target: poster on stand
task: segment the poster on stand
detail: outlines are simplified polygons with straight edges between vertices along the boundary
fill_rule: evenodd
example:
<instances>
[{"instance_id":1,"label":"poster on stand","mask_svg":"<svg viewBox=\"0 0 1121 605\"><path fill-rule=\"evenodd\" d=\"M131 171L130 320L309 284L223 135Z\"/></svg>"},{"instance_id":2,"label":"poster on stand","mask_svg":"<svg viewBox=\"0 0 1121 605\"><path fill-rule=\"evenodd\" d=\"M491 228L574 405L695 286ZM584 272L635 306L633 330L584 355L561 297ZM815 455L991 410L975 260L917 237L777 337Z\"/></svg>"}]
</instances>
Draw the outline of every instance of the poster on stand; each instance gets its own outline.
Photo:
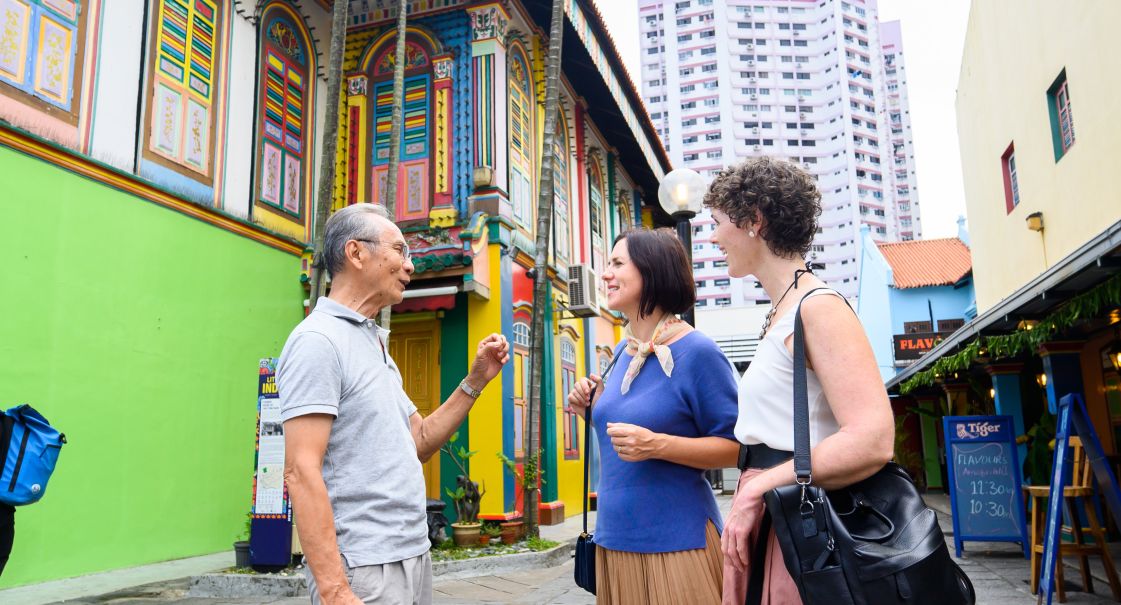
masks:
<instances>
[{"instance_id":1,"label":"poster on stand","mask_svg":"<svg viewBox=\"0 0 1121 605\"><path fill-rule=\"evenodd\" d=\"M292 542L292 515L283 476L285 451L284 444L284 432L275 375L277 359L273 358L260 359L258 371L257 418L255 467L250 536L250 556L253 567L286 567L291 562Z\"/></svg>"}]
</instances>

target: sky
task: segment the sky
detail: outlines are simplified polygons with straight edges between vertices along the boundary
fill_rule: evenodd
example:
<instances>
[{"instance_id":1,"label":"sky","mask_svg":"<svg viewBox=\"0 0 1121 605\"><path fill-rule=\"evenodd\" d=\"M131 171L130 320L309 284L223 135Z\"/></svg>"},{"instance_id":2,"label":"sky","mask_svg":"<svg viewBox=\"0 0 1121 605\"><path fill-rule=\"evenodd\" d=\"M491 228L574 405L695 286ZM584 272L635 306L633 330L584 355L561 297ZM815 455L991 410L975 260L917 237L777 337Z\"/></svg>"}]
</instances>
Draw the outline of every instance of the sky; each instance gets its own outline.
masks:
<instances>
[{"instance_id":1,"label":"sky","mask_svg":"<svg viewBox=\"0 0 1121 605\"><path fill-rule=\"evenodd\" d=\"M914 143L923 238L953 237L957 234L957 218L965 214L965 208L955 110L955 97L969 9L969 0L941 0L937 2L910 0L879 0L880 21L900 20L901 24ZM632 78L640 73L640 51L638 33L637 0L594 0L605 19L611 34Z\"/></svg>"}]
</instances>

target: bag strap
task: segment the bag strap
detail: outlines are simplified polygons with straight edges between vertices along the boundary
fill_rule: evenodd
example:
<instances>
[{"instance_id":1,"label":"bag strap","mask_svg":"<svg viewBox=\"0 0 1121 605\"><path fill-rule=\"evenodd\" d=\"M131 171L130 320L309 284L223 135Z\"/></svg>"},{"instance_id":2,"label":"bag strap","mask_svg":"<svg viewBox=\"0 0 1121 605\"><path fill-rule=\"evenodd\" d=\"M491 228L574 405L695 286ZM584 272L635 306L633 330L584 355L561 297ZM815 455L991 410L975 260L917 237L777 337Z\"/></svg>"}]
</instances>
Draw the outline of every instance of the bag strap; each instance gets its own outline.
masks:
<instances>
[{"instance_id":1,"label":"bag strap","mask_svg":"<svg viewBox=\"0 0 1121 605\"><path fill-rule=\"evenodd\" d=\"M590 448L592 429L592 405L595 394L595 389L592 390L585 413L584 450L584 461L583 478L584 482L583 493L583 536L588 534L589 484ZM625 349L625 347L617 352L601 377L601 384L605 385L609 374Z\"/></svg>"},{"instance_id":2,"label":"bag strap","mask_svg":"<svg viewBox=\"0 0 1121 605\"><path fill-rule=\"evenodd\" d=\"M805 300L816 292L822 290L837 291L826 287L819 287L811 290L802 297L795 311L795 321L793 337L793 415L794 449L793 460L797 484L808 485L812 479L810 451L808 393L804 329L801 314L801 305ZM849 302L841 296L847 306Z\"/></svg>"}]
</instances>

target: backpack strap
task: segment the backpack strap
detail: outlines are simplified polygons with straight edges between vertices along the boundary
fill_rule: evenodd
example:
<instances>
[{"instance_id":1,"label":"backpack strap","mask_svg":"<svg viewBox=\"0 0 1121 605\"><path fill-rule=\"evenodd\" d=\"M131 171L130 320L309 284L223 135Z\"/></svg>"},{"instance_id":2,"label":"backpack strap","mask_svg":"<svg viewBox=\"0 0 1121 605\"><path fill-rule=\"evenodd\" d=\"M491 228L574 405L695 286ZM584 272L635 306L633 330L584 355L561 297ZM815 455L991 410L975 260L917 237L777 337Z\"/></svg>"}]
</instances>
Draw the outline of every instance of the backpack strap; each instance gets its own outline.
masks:
<instances>
[{"instance_id":1,"label":"backpack strap","mask_svg":"<svg viewBox=\"0 0 1121 605\"><path fill-rule=\"evenodd\" d=\"M10 447L10 443L12 436L15 419L8 412L0 412L0 473L2 473Z\"/></svg>"}]
</instances>

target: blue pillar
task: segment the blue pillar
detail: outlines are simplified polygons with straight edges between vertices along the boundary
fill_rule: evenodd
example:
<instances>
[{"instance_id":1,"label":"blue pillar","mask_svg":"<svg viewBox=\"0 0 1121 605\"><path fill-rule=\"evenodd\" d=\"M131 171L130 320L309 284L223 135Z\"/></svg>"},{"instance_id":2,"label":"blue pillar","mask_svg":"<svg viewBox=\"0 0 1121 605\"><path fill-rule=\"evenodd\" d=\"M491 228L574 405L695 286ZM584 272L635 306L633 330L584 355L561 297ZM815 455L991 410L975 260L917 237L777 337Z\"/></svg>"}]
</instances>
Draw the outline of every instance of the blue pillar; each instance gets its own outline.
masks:
<instances>
[{"instance_id":1,"label":"blue pillar","mask_svg":"<svg viewBox=\"0 0 1121 605\"><path fill-rule=\"evenodd\" d=\"M1020 385L1020 376L1023 369L1023 363L1008 363L985 366L992 379L994 394L994 406L997 415L1008 415L1012 417L1016 437L1026 433L1022 407L1022 395ZM1026 444L1020 444L1017 449L1021 463L1025 460L1027 453ZM1024 470L1021 464L1021 475Z\"/></svg>"},{"instance_id":2,"label":"blue pillar","mask_svg":"<svg viewBox=\"0 0 1121 605\"><path fill-rule=\"evenodd\" d=\"M1070 393L1075 393L1084 396L1082 379L1081 362L1081 353L1084 342L1056 341L1041 344L1039 350L1043 362L1049 411L1057 416L1057 403L1060 398Z\"/></svg>"},{"instance_id":3,"label":"blue pillar","mask_svg":"<svg viewBox=\"0 0 1121 605\"><path fill-rule=\"evenodd\" d=\"M1072 392L1084 397L1081 367L1081 352L1085 342L1067 341L1055 341L1041 344L1039 350L1046 378L1045 387L1049 412L1058 415L1057 404L1060 398ZM1080 521L1084 527L1089 524L1083 507L1078 505L1077 510ZM1096 496L1092 499L1100 520L1103 518L1100 503ZM1063 514L1064 523L1070 524L1070 512L1064 509ZM1065 480L1069 486L1071 479L1069 468ZM1092 542L1092 537L1088 537L1088 541Z\"/></svg>"}]
</instances>

